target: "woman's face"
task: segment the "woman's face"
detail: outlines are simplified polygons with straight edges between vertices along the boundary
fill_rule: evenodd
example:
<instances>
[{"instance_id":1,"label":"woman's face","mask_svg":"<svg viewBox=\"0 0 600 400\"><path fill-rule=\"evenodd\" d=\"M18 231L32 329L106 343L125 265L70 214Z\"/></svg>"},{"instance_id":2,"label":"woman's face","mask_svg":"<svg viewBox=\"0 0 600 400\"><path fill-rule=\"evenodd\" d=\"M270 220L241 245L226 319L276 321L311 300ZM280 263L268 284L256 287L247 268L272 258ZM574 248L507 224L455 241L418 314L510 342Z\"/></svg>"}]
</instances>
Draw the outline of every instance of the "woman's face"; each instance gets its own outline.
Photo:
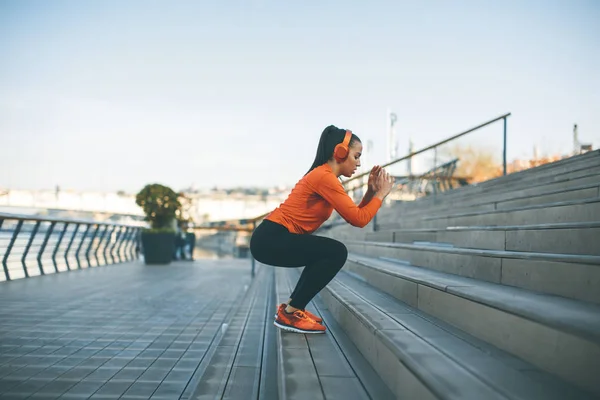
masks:
<instances>
[{"instance_id":1,"label":"woman's face","mask_svg":"<svg viewBox=\"0 0 600 400\"><path fill-rule=\"evenodd\" d=\"M356 172L357 168L361 166L360 159L363 149L362 143L356 140L349 148L349 152L348 156L341 165L341 171L343 176L350 177Z\"/></svg>"}]
</instances>

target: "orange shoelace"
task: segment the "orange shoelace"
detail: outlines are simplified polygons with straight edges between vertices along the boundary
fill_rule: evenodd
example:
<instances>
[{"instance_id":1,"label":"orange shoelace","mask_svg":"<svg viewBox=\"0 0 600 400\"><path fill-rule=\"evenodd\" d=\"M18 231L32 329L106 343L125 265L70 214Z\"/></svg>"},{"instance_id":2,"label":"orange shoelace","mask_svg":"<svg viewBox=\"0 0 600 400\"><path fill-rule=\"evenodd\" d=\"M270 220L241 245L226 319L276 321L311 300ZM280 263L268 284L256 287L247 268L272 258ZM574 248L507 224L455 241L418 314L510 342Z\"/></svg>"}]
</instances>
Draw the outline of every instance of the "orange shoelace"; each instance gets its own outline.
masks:
<instances>
[{"instance_id":1,"label":"orange shoelace","mask_svg":"<svg viewBox=\"0 0 600 400\"><path fill-rule=\"evenodd\" d=\"M300 318L303 318L304 319L309 317L301 310L298 310L293 313Z\"/></svg>"}]
</instances>

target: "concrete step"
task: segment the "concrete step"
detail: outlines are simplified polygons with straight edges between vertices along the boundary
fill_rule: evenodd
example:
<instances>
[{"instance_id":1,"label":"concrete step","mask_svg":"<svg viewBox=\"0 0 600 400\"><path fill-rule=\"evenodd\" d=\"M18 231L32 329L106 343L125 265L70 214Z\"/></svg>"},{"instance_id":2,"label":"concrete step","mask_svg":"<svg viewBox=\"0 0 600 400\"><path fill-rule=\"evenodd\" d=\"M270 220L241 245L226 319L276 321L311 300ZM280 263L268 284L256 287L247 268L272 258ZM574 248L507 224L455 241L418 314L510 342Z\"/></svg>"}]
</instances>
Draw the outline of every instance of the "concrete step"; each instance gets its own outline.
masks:
<instances>
[{"instance_id":1,"label":"concrete step","mask_svg":"<svg viewBox=\"0 0 600 400\"><path fill-rule=\"evenodd\" d=\"M331 317L313 301L307 308L312 312L322 317L328 329L327 334L299 334L280 330L275 327L278 346L278 361L279 399L348 399L365 400L374 398L381 399L394 399L392 393ZM287 301L297 280L298 276L293 269L275 268L277 304Z\"/></svg>"},{"instance_id":2,"label":"concrete step","mask_svg":"<svg viewBox=\"0 0 600 400\"><path fill-rule=\"evenodd\" d=\"M232 318L227 319L227 323L221 324L220 331L211 343L210 347L196 371L196 381L189 386L184 398L197 399L256 399L262 386L263 393L268 386L265 379L261 382L264 335L268 295L272 279L265 270L261 268L252 282L245 299L237 304L232 313Z\"/></svg>"},{"instance_id":3,"label":"concrete step","mask_svg":"<svg viewBox=\"0 0 600 400\"><path fill-rule=\"evenodd\" d=\"M520 179L509 179L509 177L503 180L499 180L493 185L486 185L487 181L475 185L474 190L481 193L490 193L502 191L507 187L516 187L520 188L543 183L549 183L555 181L562 181L576 179L584 176L587 174L598 174L600 167L600 157L596 157L596 159L563 167L553 167L548 169L542 173L531 173Z\"/></svg>"},{"instance_id":4,"label":"concrete step","mask_svg":"<svg viewBox=\"0 0 600 400\"><path fill-rule=\"evenodd\" d=\"M443 196L444 194L422 198L415 201L400 202L392 203L389 208L406 211L429 209L442 206L450 203L448 199L453 201L459 199L463 202L469 202L473 204L492 202L499 202L528 196L532 196L541 194L558 193L565 191L577 189L583 189L596 186L600 184L600 173L586 173L584 176L563 180L548 182L539 182L520 188L508 188L510 190L485 193L471 194L467 196L452 198Z\"/></svg>"},{"instance_id":5,"label":"concrete step","mask_svg":"<svg viewBox=\"0 0 600 400\"><path fill-rule=\"evenodd\" d=\"M543 205L547 203L551 205L581 201L594 201L600 196L600 175L591 177L585 177L586 181L576 181L585 184L572 187L558 189L554 186L550 187L536 187L517 192L511 192L496 196L480 197L476 196L470 199L458 202L449 201L431 204L425 207L419 206L420 201L401 203L407 205L401 206L383 207L379 212L375 220L378 230L386 230L396 227L430 227L445 226L434 223L429 223L429 221L459 214L468 215L475 213L482 213L500 210L512 210ZM337 232L348 229L340 219L339 225L334 228ZM334 225L330 220L326 225ZM594 179L591 184L587 179Z\"/></svg>"},{"instance_id":6,"label":"concrete step","mask_svg":"<svg viewBox=\"0 0 600 400\"><path fill-rule=\"evenodd\" d=\"M600 256L600 222L551 224L514 226L446 228L438 229L410 229L367 232L360 236L356 236L355 240L366 240L376 242L393 242L402 243L425 242L437 242L465 248L478 249L501 250L520 252L552 253Z\"/></svg>"},{"instance_id":7,"label":"concrete step","mask_svg":"<svg viewBox=\"0 0 600 400\"><path fill-rule=\"evenodd\" d=\"M504 195L502 200L496 200L495 205L497 209L508 209L547 203L553 203L566 201L588 199L596 197L600 197L600 175L597 175L597 182L590 185L578 186L559 190L553 189L537 194L532 191L525 190L524 193L515 193L513 199L508 195Z\"/></svg>"},{"instance_id":8,"label":"concrete step","mask_svg":"<svg viewBox=\"0 0 600 400\"><path fill-rule=\"evenodd\" d=\"M309 399L322 400L324 397L319 381L318 372L315 366L306 338L302 335L285 332L276 328L276 333L278 353L278 365L279 399ZM291 292L288 288L287 277L283 271L275 270L276 282L276 292L277 304L287 301Z\"/></svg>"},{"instance_id":9,"label":"concrete step","mask_svg":"<svg viewBox=\"0 0 600 400\"><path fill-rule=\"evenodd\" d=\"M360 280L342 272L321 292L321 296L331 312L353 341L390 387L398 399L552 399L577 398L592 398L582 391L547 374L530 364L520 360L404 303Z\"/></svg>"},{"instance_id":10,"label":"concrete step","mask_svg":"<svg viewBox=\"0 0 600 400\"><path fill-rule=\"evenodd\" d=\"M600 256L503 251L494 250L468 249L433 243L421 244L357 241L346 241L345 243L349 250L356 253L374 257L388 257L400 260L414 266L429 268L435 270L494 283L501 284L593 303L600 304Z\"/></svg>"},{"instance_id":11,"label":"concrete step","mask_svg":"<svg viewBox=\"0 0 600 400\"><path fill-rule=\"evenodd\" d=\"M568 159L517 172L472 185L458 188L446 193L449 195L457 195L462 192L466 192L474 190L482 191L489 190L493 190L497 187L505 186L510 183L521 182L534 178L537 179L550 175L558 175L572 171L579 170L583 168L593 168L600 165L600 151L595 151L580 156L572 157Z\"/></svg>"},{"instance_id":12,"label":"concrete step","mask_svg":"<svg viewBox=\"0 0 600 400\"><path fill-rule=\"evenodd\" d=\"M600 150L596 150L582 155L572 157L536 167L513 173L506 176L493 179L480 183L479 186L486 187L494 186L500 182L503 184L507 181L521 180L532 175L541 175L549 171L560 172L576 169L578 165L596 165L600 164Z\"/></svg>"},{"instance_id":13,"label":"concrete step","mask_svg":"<svg viewBox=\"0 0 600 400\"><path fill-rule=\"evenodd\" d=\"M526 225L574 222L585 222L600 221L600 198L587 199L544 204L489 211L461 212L445 216L425 216L420 219L401 219L387 218L384 222L378 217L377 224L379 230L385 230L397 228L437 228L461 226L493 226Z\"/></svg>"},{"instance_id":14,"label":"concrete step","mask_svg":"<svg viewBox=\"0 0 600 400\"><path fill-rule=\"evenodd\" d=\"M431 205L428 207L404 207L400 209L392 208L382 210L381 215L385 218L400 218L404 219L413 218L422 218L425 213L428 216L440 216L457 213L459 210L478 211L491 211L501 209L507 209L549 203L589 199L600 197L600 175L593 184L560 189L559 190L553 189L548 190L544 188L532 189L499 195L477 197L456 203L454 202L449 202Z\"/></svg>"},{"instance_id":15,"label":"concrete step","mask_svg":"<svg viewBox=\"0 0 600 400\"><path fill-rule=\"evenodd\" d=\"M564 179L559 179L556 177L550 180L541 181L537 180L526 185L517 187L508 185L501 190L489 192L469 192L459 196L451 196L451 193L445 192L436 196L430 196L413 201L392 203L390 207L383 208L386 211L395 210L403 213L417 211L417 210L424 211L451 204L479 204L505 201L534 195L556 193L576 189L583 189L595 186L600 184L600 171L593 171L585 170L577 172L574 176Z\"/></svg>"},{"instance_id":16,"label":"concrete step","mask_svg":"<svg viewBox=\"0 0 600 400\"><path fill-rule=\"evenodd\" d=\"M383 312L397 319L407 329L413 332L415 324L405 325L415 317L408 318L405 308L411 307L445 322L524 361L503 359L505 364L530 377L541 376L536 372L531 371L523 362L531 364L585 390L600 394L600 382L597 378L597 373L600 369L600 307L558 297L532 293L525 290L489 283L398 263L391 260L370 257L351 253L344 269L365 282L353 281L354 293L375 298L383 298L365 285L371 285L404 303L407 307L391 308ZM374 332L375 339L370 338L368 332L357 332L356 341L364 341L364 351L379 354L379 348L373 343L381 329L384 337L388 329L396 329L379 310L372 310L360 302L352 313L367 321L364 326L375 326ZM453 348L440 332L425 331L419 336L439 341L442 351L450 352ZM479 369L469 357L456 357L467 364L466 369ZM334 286L329 297L345 297L341 290ZM579 395L556 392L557 398L580 398ZM495 353L482 346L475 346L488 355ZM413 345L407 342L404 351L410 351ZM522 398L539 398L531 393ZM532 389L537 386L531 383L523 386ZM349 324L347 330L357 329ZM550 388L544 384L536 388ZM545 392L540 398L551 395ZM473 357L480 362L483 357ZM493 377L505 375L498 372ZM340 318L352 319L341 314ZM545 381L557 383L557 379ZM351 303L352 299L344 300Z\"/></svg>"},{"instance_id":17,"label":"concrete step","mask_svg":"<svg viewBox=\"0 0 600 400\"><path fill-rule=\"evenodd\" d=\"M600 175L600 166L595 164L592 166L581 165L574 169L559 173L557 172L549 173L544 176L531 176L530 179L517 181L500 180L492 187L487 187L476 184L468 186L421 198L415 201L405 202L396 202L399 207L403 205L414 204L426 205L432 203L436 203L450 199L469 198L475 196L491 195L547 185L558 184L567 185L571 182L588 177L592 180L594 176ZM597 182L599 180L594 180L589 183Z\"/></svg>"},{"instance_id":18,"label":"concrete step","mask_svg":"<svg viewBox=\"0 0 600 400\"><path fill-rule=\"evenodd\" d=\"M261 369L261 377L260 390L258 400L279 400L278 360L279 360L277 340L277 330L273 325L273 311L278 306L276 294L276 289L275 274L272 267L257 263L260 269L266 270L269 277L269 286L268 291L265 296L267 300L267 305L264 324L264 336L263 351Z\"/></svg>"}]
</instances>

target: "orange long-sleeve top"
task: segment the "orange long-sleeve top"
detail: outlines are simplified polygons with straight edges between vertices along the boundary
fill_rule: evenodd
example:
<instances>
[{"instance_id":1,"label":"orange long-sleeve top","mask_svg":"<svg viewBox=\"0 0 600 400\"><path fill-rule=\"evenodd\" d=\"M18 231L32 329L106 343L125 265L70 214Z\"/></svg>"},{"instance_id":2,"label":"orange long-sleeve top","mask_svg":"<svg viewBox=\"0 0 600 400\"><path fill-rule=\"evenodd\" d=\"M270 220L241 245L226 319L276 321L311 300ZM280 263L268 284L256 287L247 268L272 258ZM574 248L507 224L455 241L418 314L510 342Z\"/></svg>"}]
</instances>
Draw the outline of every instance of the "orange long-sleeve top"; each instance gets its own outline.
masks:
<instances>
[{"instance_id":1,"label":"orange long-sleeve top","mask_svg":"<svg viewBox=\"0 0 600 400\"><path fill-rule=\"evenodd\" d=\"M374 197L367 203L363 205L364 201L357 205L344 190L343 186L328 164L323 164L305 175L295 186L286 200L265 218L271 221L278 223L284 226L292 233L304 234L313 232L321 226L331 215L334 209L349 223L354 226L363 227L369 223L381 206L382 202L380 198Z\"/></svg>"}]
</instances>

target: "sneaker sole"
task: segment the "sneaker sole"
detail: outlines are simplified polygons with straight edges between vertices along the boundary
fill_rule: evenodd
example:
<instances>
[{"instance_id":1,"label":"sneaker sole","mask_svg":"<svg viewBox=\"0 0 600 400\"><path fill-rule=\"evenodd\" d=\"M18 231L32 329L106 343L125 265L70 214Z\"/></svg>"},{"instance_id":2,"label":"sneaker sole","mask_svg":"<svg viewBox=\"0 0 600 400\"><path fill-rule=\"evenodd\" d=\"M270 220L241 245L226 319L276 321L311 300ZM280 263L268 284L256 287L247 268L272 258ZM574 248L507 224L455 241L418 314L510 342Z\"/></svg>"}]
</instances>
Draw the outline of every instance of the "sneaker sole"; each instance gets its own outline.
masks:
<instances>
[{"instance_id":1,"label":"sneaker sole","mask_svg":"<svg viewBox=\"0 0 600 400\"><path fill-rule=\"evenodd\" d=\"M283 330L296 333L313 334L321 334L325 333L325 331L317 330L316 331L304 330L285 325L281 324L280 324L276 321L274 321L274 325L279 328Z\"/></svg>"}]
</instances>

